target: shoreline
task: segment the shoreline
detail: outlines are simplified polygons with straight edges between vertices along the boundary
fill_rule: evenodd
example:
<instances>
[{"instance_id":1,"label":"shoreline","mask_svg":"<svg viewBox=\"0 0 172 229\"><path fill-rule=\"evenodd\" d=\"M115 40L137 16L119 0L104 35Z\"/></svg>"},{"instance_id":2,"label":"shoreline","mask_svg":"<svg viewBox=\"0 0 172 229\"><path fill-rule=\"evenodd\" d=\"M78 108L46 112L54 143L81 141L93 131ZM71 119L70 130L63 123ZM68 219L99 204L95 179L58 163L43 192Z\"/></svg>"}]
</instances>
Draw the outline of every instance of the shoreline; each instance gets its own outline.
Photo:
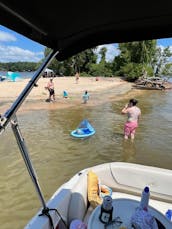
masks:
<instances>
[{"instance_id":1,"label":"shoreline","mask_svg":"<svg viewBox=\"0 0 172 229\"><path fill-rule=\"evenodd\" d=\"M53 79L55 87L56 102L46 102L48 95L48 91L44 89L46 85L50 78L40 78L37 83L39 87L34 87L21 106L18 112L27 112L35 110L48 109L53 109L51 110L69 108L75 106L96 106L104 103L108 101L116 101L127 98L136 96L141 93L144 93L139 90L132 89L133 83L125 81L118 77L111 78L109 77L100 77L97 82L94 77L80 77L79 81L77 84L74 77L57 77ZM0 113L3 114L12 104L14 102L25 87L30 79L25 79L15 82L4 82L0 83ZM86 89L90 95L90 98L87 104L83 104L82 95ZM63 98L63 92L64 90L68 92L68 98Z\"/></svg>"}]
</instances>

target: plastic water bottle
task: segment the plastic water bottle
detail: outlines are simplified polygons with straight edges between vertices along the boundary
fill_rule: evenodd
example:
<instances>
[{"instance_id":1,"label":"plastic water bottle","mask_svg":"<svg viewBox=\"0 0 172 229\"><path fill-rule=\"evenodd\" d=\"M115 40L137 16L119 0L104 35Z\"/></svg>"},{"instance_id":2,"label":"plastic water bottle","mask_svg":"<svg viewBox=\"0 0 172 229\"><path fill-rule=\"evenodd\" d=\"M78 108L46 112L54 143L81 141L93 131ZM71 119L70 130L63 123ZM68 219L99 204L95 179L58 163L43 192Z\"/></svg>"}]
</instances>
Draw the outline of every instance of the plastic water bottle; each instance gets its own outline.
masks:
<instances>
[{"instance_id":1,"label":"plastic water bottle","mask_svg":"<svg viewBox=\"0 0 172 229\"><path fill-rule=\"evenodd\" d=\"M172 210L168 209L166 213L165 214L167 218L171 221L172 221Z\"/></svg>"},{"instance_id":2,"label":"plastic water bottle","mask_svg":"<svg viewBox=\"0 0 172 229\"><path fill-rule=\"evenodd\" d=\"M142 192L141 201L140 202L140 206L142 209L147 211L148 210L148 206L150 194L149 187L146 186Z\"/></svg>"},{"instance_id":3,"label":"plastic water bottle","mask_svg":"<svg viewBox=\"0 0 172 229\"><path fill-rule=\"evenodd\" d=\"M101 206L101 210L99 218L101 222L105 224L111 221L112 219L113 208L112 204L112 200L111 196L106 196L103 198L103 202Z\"/></svg>"}]
</instances>

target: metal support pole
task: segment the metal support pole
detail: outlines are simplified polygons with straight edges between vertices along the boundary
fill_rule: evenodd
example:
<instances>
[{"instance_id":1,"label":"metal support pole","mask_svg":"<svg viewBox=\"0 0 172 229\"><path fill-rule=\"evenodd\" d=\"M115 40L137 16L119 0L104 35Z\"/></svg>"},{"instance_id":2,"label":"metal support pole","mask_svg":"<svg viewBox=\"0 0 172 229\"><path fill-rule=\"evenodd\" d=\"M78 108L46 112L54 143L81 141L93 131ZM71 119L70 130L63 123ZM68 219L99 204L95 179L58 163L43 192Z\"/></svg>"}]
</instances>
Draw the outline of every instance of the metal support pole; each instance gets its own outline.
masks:
<instances>
[{"instance_id":1,"label":"metal support pole","mask_svg":"<svg viewBox=\"0 0 172 229\"><path fill-rule=\"evenodd\" d=\"M24 138L23 138L20 130L18 124L16 116L15 119L11 120L11 126L16 139L18 145L21 152L21 154L23 158L28 171L31 178L33 182L35 188L37 192L40 199L41 203L43 207L43 209L47 209L45 201L43 195L41 191L40 184L39 186L38 180L30 159L29 156L27 148L25 144Z\"/></svg>"}]
</instances>

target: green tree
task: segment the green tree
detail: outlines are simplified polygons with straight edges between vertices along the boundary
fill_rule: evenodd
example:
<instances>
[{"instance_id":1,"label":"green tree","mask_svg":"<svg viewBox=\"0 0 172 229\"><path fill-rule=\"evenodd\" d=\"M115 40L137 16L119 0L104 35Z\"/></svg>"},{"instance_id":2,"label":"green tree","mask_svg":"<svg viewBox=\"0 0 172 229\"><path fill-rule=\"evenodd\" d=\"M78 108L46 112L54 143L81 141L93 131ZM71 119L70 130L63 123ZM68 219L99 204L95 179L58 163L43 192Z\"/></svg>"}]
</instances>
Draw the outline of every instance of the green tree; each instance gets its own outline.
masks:
<instances>
[{"instance_id":1,"label":"green tree","mask_svg":"<svg viewBox=\"0 0 172 229\"><path fill-rule=\"evenodd\" d=\"M170 56L171 58L172 54L169 47L164 48L166 49L157 48L154 62L154 68L155 76L161 76L161 75L166 73L167 75L168 71L170 74L170 70L169 66L171 66L167 64L169 58Z\"/></svg>"},{"instance_id":2,"label":"green tree","mask_svg":"<svg viewBox=\"0 0 172 229\"><path fill-rule=\"evenodd\" d=\"M100 56L101 54L101 60L100 61L101 63L105 63L106 61L106 56L107 48L106 47L102 47L100 51L99 52Z\"/></svg>"},{"instance_id":3,"label":"green tree","mask_svg":"<svg viewBox=\"0 0 172 229\"><path fill-rule=\"evenodd\" d=\"M90 64L95 63L96 63L97 57L95 53L94 54L94 49L96 48L91 48L93 49L88 49L74 56L73 55L73 60L75 72L77 71L79 72L83 72L87 73L89 72Z\"/></svg>"},{"instance_id":4,"label":"green tree","mask_svg":"<svg viewBox=\"0 0 172 229\"><path fill-rule=\"evenodd\" d=\"M103 76L107 77L112 76L111 64L106 62L106 54L107 50L104 46L99 52L100 56L101 54L101 59L99 63L95 63L90 65L90 72L89 70L90 75L95 76Z\"/></svg>"},{"instance_id":5,"label":"green tree","mask_svg":"<svg viewBox=\"0 0 172 229\"><path fill-rule=\"evenodd\" d=\"M6 63L0 63L0 70L5 71L21 72L28 71L35 71L37 66L37 63L33 62L10 62Z\"/></svg>"},{"instance_id":6,"label":"green tree","mask_svg":"<svg viewBox=\"0 0 172 229\"><path fill-rule=\"evenodd\" d=\"M75 55L71 57L66 60L60 62L55 59L53 60L49 66L52 70L53 69L56 74L65 75L67 76L74 75L76 71L89 73L90 66L92 63L96 63L97 56L96 55L94 52L94 48L92 49L88 49ZM46 48L44 52L44 55L45 57L50 53L51 49L47 48Z\"/></svg>"},{"instance_id":7,"label":"green tree","mask_svg":"<svg viewBox=\"0 0 172 229\"><path fill-rule=\"evenodd\" d=\"M156 40L149 40L147 41L139 41L135 42L123 43L119 44L120 55L114 58L114 60L112 64L113 74L117 75L126 76L127 79L132 81L135 80L142 75L145 71L148 72L148 69L150 74L152 74L153 70L152 65L152 60L154 57L156 53Z\"/></svg>"},{"instance_id":8,"label":"green tree","mask_svg":"<svg viewBox=\"0 0 172 229\"><path fill-rule=\"evenodd\" d=\"M162 71L162 75L170 77L172 77L172 63L169 63L165 64L165 65Z\"/></svg>"}]
</instances>

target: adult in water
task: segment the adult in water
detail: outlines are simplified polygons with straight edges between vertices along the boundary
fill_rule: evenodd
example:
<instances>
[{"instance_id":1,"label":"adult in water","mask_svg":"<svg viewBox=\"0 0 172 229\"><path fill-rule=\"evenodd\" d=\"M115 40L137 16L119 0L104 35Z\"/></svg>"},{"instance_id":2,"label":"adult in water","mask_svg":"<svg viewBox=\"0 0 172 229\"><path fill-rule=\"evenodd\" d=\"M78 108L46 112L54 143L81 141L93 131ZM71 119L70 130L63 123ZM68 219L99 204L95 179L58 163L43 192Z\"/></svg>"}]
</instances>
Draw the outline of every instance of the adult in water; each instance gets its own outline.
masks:
<instances>
[{"instance_id":1,"label":"adult in water","mask_svg":"<svg viewBox=\"0 0 172 229\"><path fill-rule=\"evenodd\" d=\"M124 126L124 138L127 139L130 137L133 141L135 137L136 128L138 127L138 123L141 115L141 111L139 107L138 107L135 105L139 102L135 99L130 99L128 105L127 103L123 109L122 109L121 113L123 114L127 114L127 120Z\"/></svg>"}]
</instances>

